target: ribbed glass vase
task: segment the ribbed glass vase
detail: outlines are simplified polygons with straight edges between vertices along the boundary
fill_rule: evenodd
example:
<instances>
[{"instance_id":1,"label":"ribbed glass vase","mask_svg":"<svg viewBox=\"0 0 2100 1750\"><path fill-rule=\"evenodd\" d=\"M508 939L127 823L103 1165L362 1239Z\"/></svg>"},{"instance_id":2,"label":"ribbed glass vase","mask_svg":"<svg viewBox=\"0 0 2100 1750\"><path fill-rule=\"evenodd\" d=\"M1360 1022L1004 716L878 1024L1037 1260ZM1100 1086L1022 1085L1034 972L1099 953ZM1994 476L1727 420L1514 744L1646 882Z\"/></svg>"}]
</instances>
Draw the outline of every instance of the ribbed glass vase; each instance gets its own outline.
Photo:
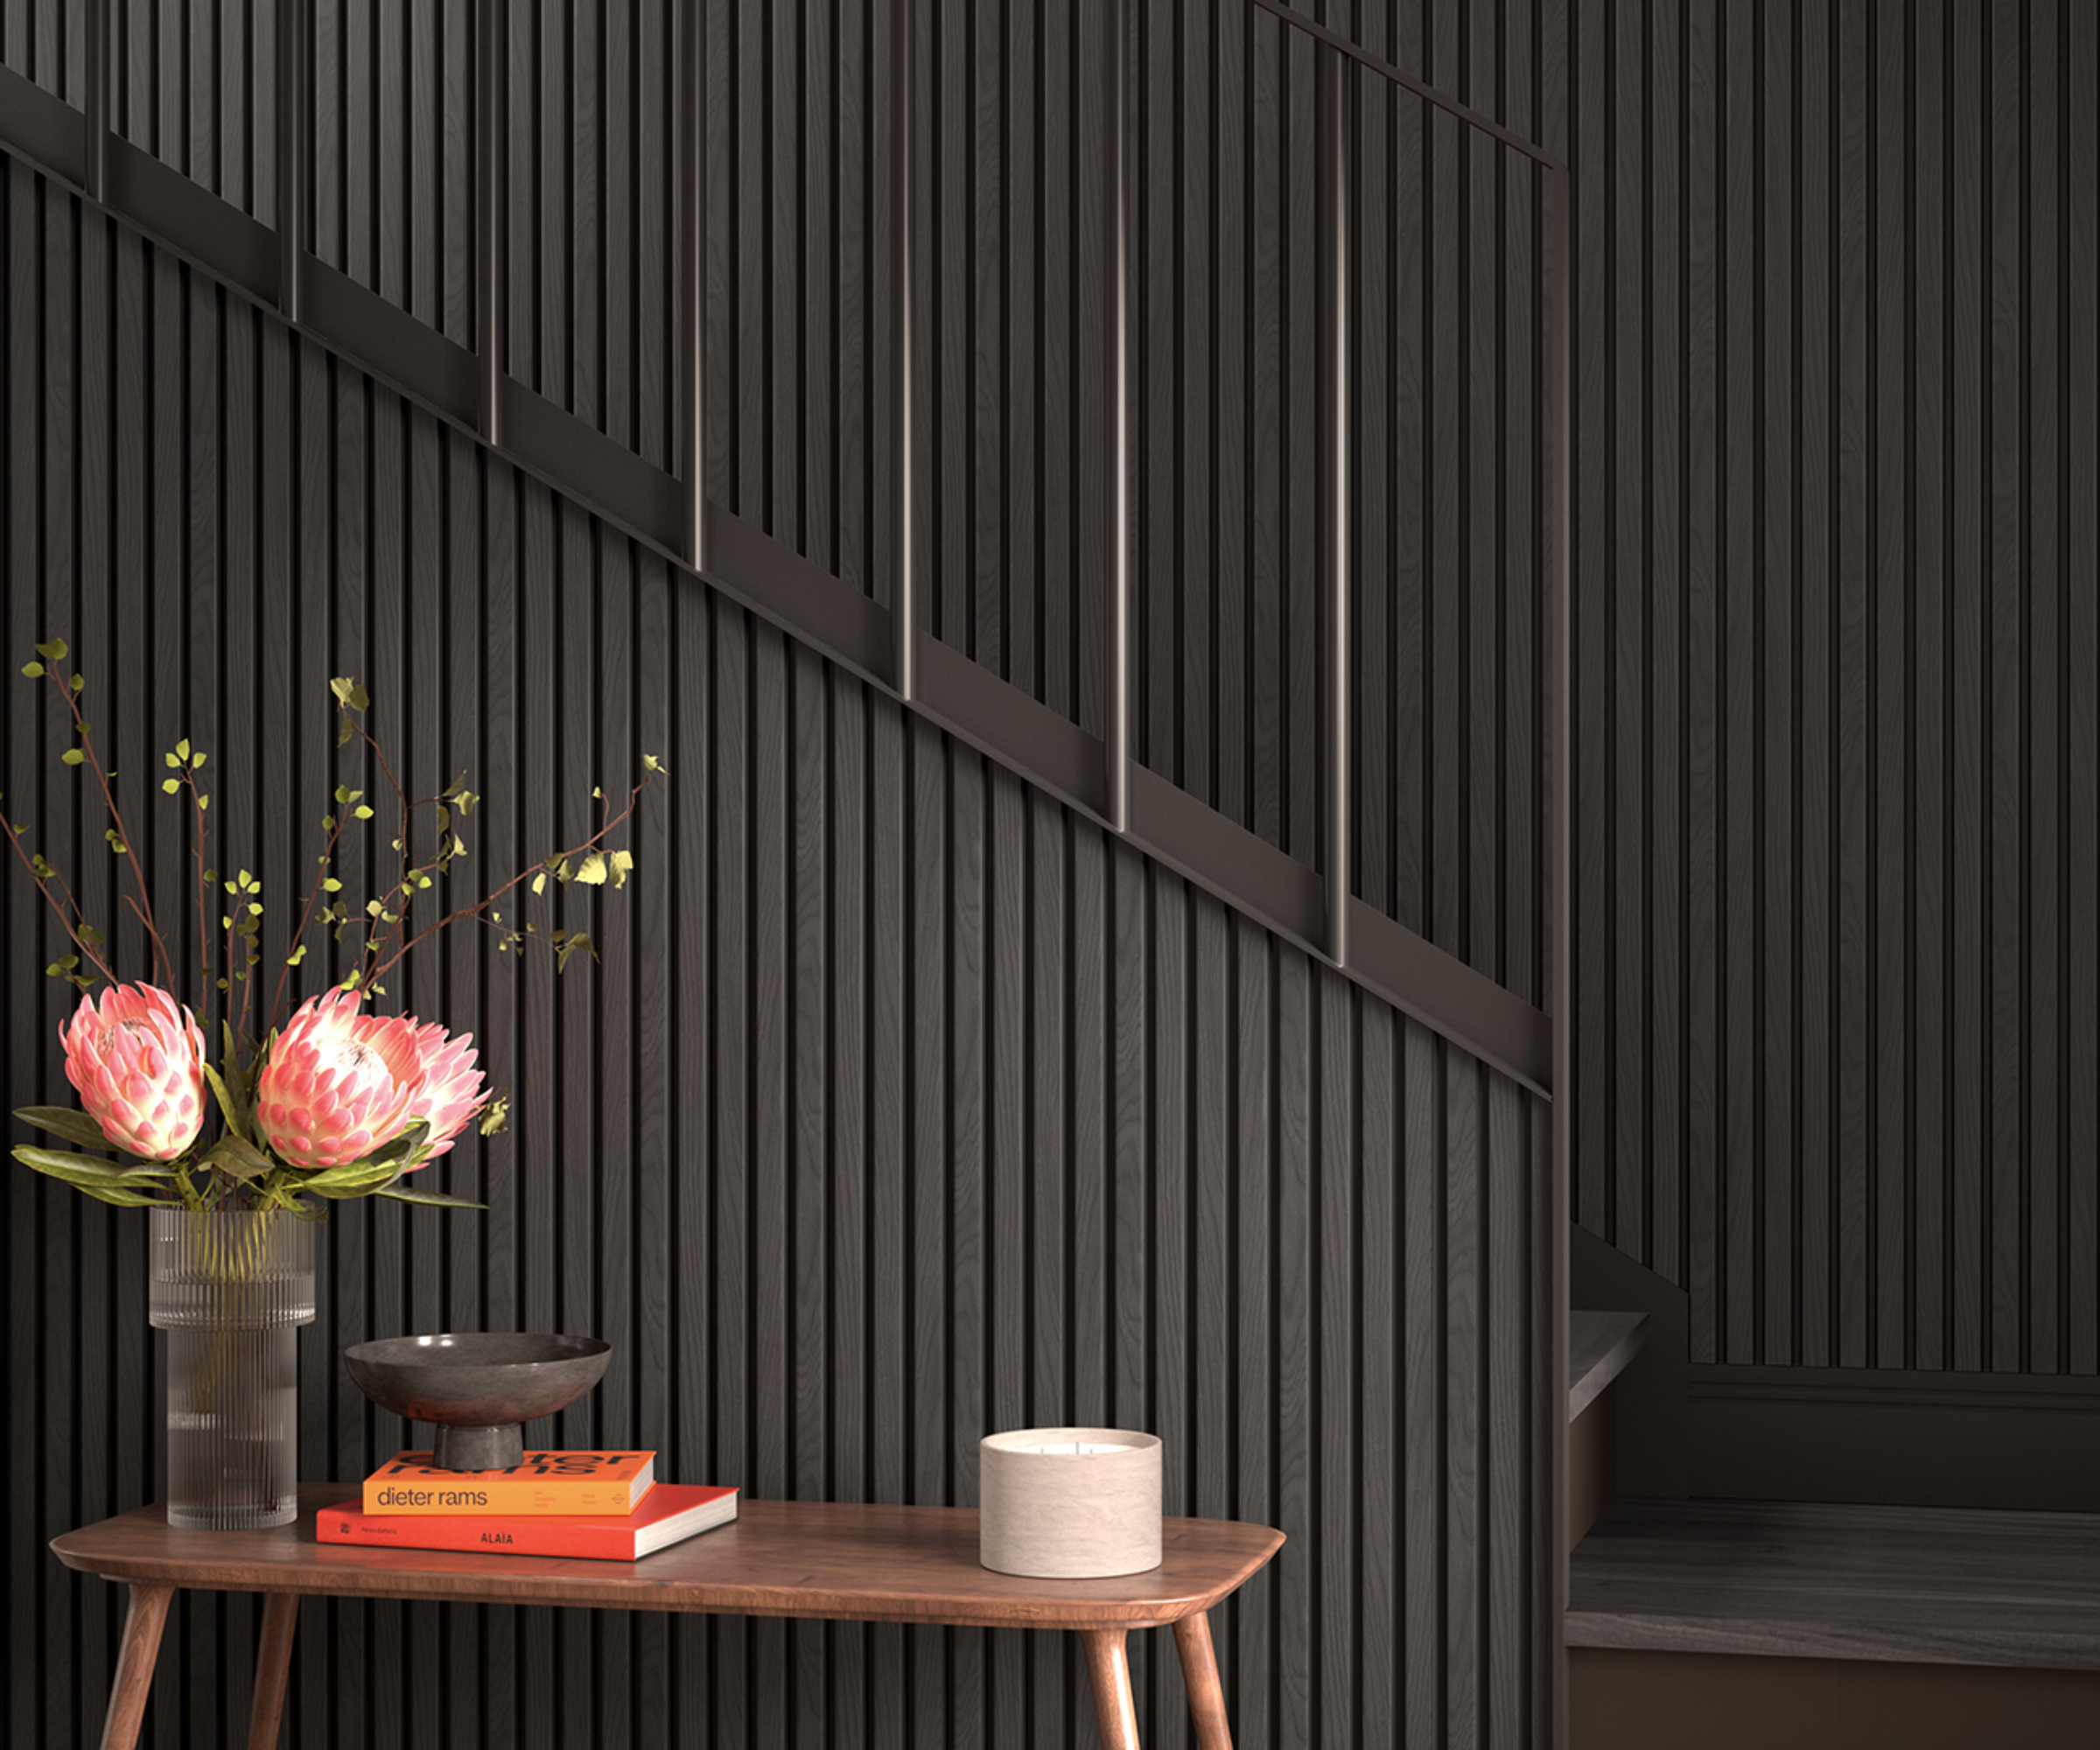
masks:
<instances>
[{"instance_id":1,"label":"ribbed glass vase","mask_svg":"<svg viewBox=\"0 0 2100 1750\"><path fill-rule=\"evenodd\" d=\"M314 1227L286 1212L150 1210L150 1320L168 1334L168 1522L182 1529L256 1529L288 1523L297 1517L297 1328L315 1317Z\"/></svg>"}]
</instances>

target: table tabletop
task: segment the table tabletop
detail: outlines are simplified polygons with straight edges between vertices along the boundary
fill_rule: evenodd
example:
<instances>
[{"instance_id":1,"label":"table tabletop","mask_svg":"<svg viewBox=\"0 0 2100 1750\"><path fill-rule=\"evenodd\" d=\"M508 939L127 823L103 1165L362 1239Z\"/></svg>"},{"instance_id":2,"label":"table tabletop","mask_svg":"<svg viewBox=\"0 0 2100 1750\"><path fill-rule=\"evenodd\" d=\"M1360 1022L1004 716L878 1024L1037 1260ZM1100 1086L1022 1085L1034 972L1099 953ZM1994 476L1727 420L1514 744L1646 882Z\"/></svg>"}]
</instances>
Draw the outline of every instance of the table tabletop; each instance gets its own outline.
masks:
<instances>
[{"instance_id":1,"label":"table tabletop","mask_svg":"<svg viewBox=\"0 0 2100 1750\"><path fill-rule=\"evenodd\" d=\"M978 1564L978 1512L970 1508L746 1500L736 1521L634 1562L371 1548L317 1542L316 1514L359 1495L356 1483L302 1484L298 1521L270 1530L220 1532L173 1530L158 1502L59 1536L50 1547L66 1566L113 1579L181 1588L679 1611L775 1616L1043 1628L1134 1628L1176 1623L1208 1610L1258 1572L1283 1544L1283 1533L1262 1525L1182 1517L1164 1520L1162 1564L1148 1572L1102 1579L1040 1579L995 1573Z\"/></svg>"}]
</instances>

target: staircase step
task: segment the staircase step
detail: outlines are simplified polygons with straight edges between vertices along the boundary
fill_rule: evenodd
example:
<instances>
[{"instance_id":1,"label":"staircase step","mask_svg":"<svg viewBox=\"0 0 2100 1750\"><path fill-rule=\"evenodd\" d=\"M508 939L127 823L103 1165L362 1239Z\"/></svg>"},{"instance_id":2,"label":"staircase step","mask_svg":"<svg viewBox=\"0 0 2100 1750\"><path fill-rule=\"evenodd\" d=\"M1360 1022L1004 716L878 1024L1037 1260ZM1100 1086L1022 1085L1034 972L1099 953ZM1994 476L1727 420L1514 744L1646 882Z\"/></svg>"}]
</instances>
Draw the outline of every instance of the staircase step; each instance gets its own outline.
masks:
<instances>
[{"instance_id":1,"label":"staircase step","mask_svg":"<svg viewBox=\"0 0 2100 1750\"><path fill-rule=\"evenodd\" d=\"M1614 1502L1572 1555L1566 1636L1569 1646L2100 1671L2100 1515L1925 1508L1639 1499Z\"/></svg>"}]
</instances>

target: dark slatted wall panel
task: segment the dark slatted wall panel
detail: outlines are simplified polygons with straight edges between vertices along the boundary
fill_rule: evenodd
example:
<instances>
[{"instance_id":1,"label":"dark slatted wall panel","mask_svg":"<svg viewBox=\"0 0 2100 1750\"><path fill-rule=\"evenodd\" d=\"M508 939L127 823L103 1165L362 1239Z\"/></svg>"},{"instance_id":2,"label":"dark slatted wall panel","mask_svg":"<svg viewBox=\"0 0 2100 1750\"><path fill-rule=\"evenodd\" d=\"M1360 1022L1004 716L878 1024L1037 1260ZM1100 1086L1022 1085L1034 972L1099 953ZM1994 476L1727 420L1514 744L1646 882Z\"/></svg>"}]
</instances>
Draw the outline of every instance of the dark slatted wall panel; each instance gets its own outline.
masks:
<instances>
[{"instance_id":1,"label":"dark slatted wall panel","mask_svg":"<svg viewBox=\"0 0 2100 1750\"><path fill-rule=\"evenodd\" d=\"M915 404L920 410L920 590L929 630L1096 734L1103 732L1109 517L1108 218L1105 158L1112 66L1103 0L1050 6L976 0L918 8L926 45L915 82L916 262Z\"/></svg>"},{"instance_id":2,"label":"dark slatted wall panel","mask_svg":"<svg viewBox=\"0 0 2100 1750\"><path fill-rule=\"evenodd\" d=\"M1578 7L1571 144L1578 173L1578 1206L1583 1222L1690 1290L1695 1361L2093 1374L2100 1366L2096 872L2096 18L2090 5L1631 5L1586 0Z\"/></svg>"},{"instance_id":3,"label":"dark slatted wall panel","mask_svg":"<svg viewBox=\"0 0 2100 1750\"><path fill-rule=\"evenodd\" d=\"M1133 643L1138 676L1131 704L1137 758L1306 864L1318 862L1323 797L1321 356L1319 292L1320 100L1314 41L1251 7L1168 7L1140 12L1136 85L1156 97L1141 104L1132 135L1132 373L1145 390L1133 414Z\"/></svg>"},{"instance_id":4,"label":"dark slatted wall panel","mask_svg":"<svg viewBox=\"0 0 2100 1750\"><path fill-rule=\"evenodd\" d=\"M673 16L671 0L608 0L605 4L576 4L568 0L512 0L508 64L508 370L519 381L661 468L676 464L676 258L672 245L676 177ZM464 142L466 212L472 214L472 136Z\"/></svg>"},{"instance_id":5,"label":"dark slatted wall panel","mask_svg":"<svg viewBox=\"0 0 2100 1750\"><path fill-rule=\"evenodd\" d=\"M1532 161L1375 78L1357 81L1357 114L1354 543L1356 892L1532 1001L1544 1000L1546 794L1540 728L1544 720L1549 509L1546 426L1548 199L1544 175Z\"/></svg>"},{"instance_id":6,"label":"dark slatted wall panel","mask_svg":"<svg viewBox=\"0 0 2100 1750\"><path fill-rule=\"evenodd\" d=\"M707 0L708 270L710 296L705 349L709 494L819 565L886 603L891 599L892 312L890 279L891 0ZM968 88L956 85L933 100L968 116Z\"/></svg>"},{"instance_id":7,"label":"dark slatted wall panel","mask_svg":"<svg viewBox=\"0 0 2100 1750\"><path fill-rule=\"evenodd\" d=\"M474 0L306 0L310 61L308 245L318 258L463 346L475 346L474 141L475 137ZM274 62L258 57L255 65L261 88L269 89ZM257 210L274 225L274 210Z\"/></svg>"},{"instance_id":8,"label":"dark slatted wall panel","mask_svg":"<svg viewBox=\"0 0 2100 1750\"><path fill-rule=\"evenodd\" d=\"M1544 976L1544 769L1538 758L1545 655L1547 197L1532 162L1368 73L1354 74L1355 360L1354 891L1371 903L1535 1002ZM1323 829L1323 363L1319 347L1320 90L1314 41L1262 10L1192 3L1138 10L1133 158L1135 554L1138 748L1145 763L1303 861L1317 863ZM1302 9L1548 146L1565 35L1557 8L1363 5Z\"/></svg>"},{"instance_id":9,"label":"dark slatted wall panel","mask_svg":"<svg viewBox=\"0 0 2100 1750\"><path fill-rule=\"evenodd\" d=\"M618 791L655 752L673 774L646 802L628 892L566 913L600 940L602 969L512 962L457 931L396 992L406 1006L475 1030L516 1108L510 1138L458 1150L444 1181L494 1205L481 1216L346 1205L326 1236L321 1317L304 1339L303 1471L352 1475L401 1442L334 1362L342 1345L377 1333L515 1326L599 1332L617 1346L606 1382L546 1438L660 1446L673 1476L736 1480L755 1494L970 1502L983 1431L1073 1419L1156 1428L1168 1442L1167 1508L1277 1522L1292 1540L1219 1625L1228 1701L1245 1742L1433 1745L1540 1743L1545 1651L1527 1633L1542 1594L1550 1424L1532 1359L1546 1335L1545 1114L1526 1094L348 371L11 164L0 180L0 508L7 649L62 632L89 670L94 720L170 916L183 915L179 829L151 784L160 747L186 730L210 750L218 843L262 876L274 955L336 763L326 680L356 673L412 788L471 769L482 793L468 866L488 877L585 831L593 783ZM1072 1743L1091 1732L1082 1673L1052 1636L314 1604L302 1626L290 1730L299 1743L349 1746ZM10 1169L8 1232L9 1742L94 1742L117 1631L114 1589L65 1573L43 1550L56 1531L154 1496L163 1445L138 1222ZM230 1597L186 1603L155 1687L153 1743L226 1743L245 1707L256 1614ZM29 684L10 674L4 697L6 809L108 914L113 872ZM66 989L40 976L52 948L26 880L4 882L7 1107L53 1097ZM1146 1742L1188 1741L1172 1652L1153 1635L1138 1672Z\"/></svg>"},{"instance_id":10,"label":"dark slatted wall panel","mask_svg":"<svg viewBox=\"0 0 2100 1750\"><path fill-rule=\"evenodd\" d=\"M0 64L43 88L80 108L83 99L80 26L64 0L0 0Z\"/></svg>"},{"instance_id":11,"label":"dark slatted wall panel","mask_svg":"<svg viewBox=\"0 0 2100 1750\"><path fill-rule=\"evenodd\" d=\"M273 0L108 0L111 73L108 116L114 132L249 214L274 222L276 204L275 105L277 8ZM84 101L85 69L77 44L66 52L78 83L65 94L78 105ZM76 0L66 8L68 32L77 38L85 32L85 7Z\"/></svg>"}]
</instances>

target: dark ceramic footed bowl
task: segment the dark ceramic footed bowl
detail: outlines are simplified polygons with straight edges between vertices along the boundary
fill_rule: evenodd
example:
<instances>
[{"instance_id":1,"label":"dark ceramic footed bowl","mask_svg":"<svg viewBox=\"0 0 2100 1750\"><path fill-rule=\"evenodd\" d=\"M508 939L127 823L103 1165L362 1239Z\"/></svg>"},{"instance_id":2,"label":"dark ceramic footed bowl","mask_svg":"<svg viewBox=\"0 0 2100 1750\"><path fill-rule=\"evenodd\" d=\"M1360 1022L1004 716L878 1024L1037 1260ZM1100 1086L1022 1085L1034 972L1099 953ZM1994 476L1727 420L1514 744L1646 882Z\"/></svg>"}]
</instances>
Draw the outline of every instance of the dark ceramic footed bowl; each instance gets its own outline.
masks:
<instances>
[{"instance_id":1,"label":"dark ceramic footed bowl","mask_svg":"<svg viewBox=\"0 0 2100 1750\"><path fill-rule=\"evenodd\" d=\"M522 1461L522 1422L558 1411L596 1385L608 1366L611 1347L602 1340L543 1334L470 1333L391 1338L354 1345L343 1352L352 1380L374 1404L405 1418L433 1424L438 1430L432 1462L442 1470L507 1469Z\"/></svg>"}]
</instances>

